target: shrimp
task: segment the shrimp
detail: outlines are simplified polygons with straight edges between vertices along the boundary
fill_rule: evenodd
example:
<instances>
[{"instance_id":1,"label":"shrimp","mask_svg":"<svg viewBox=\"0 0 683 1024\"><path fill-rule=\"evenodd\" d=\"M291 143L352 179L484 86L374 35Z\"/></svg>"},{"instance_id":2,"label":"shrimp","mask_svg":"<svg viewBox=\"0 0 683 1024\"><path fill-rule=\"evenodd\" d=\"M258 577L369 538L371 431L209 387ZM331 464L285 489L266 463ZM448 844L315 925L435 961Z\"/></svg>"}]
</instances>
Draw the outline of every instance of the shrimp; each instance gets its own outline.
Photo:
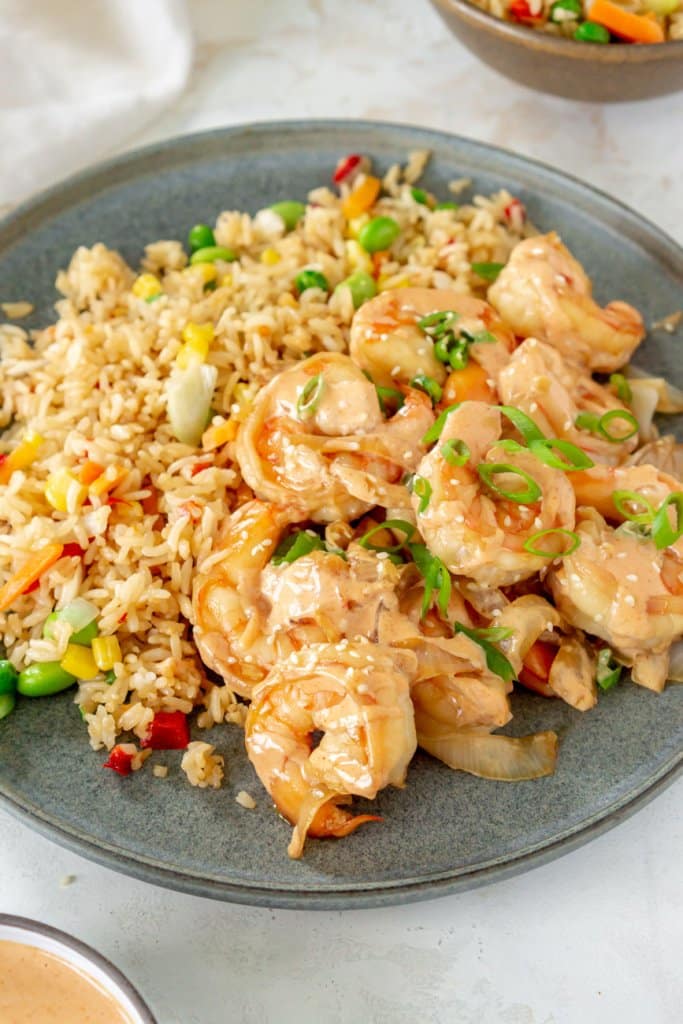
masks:
<instances>
[{"instance_id":1,"label":"shrimp","mask_svg":"<svg viewBox=\"0 0 683 1024\"><path fill-rule=\"evenodd\" d=\"M508 364L498 376L498 390L502 403L519 408L532 418L546 435L570 441L588 453L594 460L609 464L621 463L638 445L638 435L613 443L600 435L574 426L577 415L583 411L599 415L615 409L625 413L630 412L612 393L575 364L565 361L558 351L547 344L532 338L522 343L512 355ZM615 434L629 432L618 421L613 428Z\"/></svg>"},{"instance_id":2,"label":"shrimp","mask_svg":"<svg viewBox=\"0 0 683 1024\"><path fill-rule=\"evenodd\" d=\"M641 314L626 302L612 301L603 309L593 300L591 282L584 270L563 244L555 231L547 235L527 238L516 245L507 264L488 291L488 300L517 335L525 338L534 337L553 346L567 359L579 362L592 370L610 372L625 364L644 337L645 330Z\"/></svg>"},{"instance_id":3,"label":"shrimp","mask_svg":"<svg viewBox=\"0 0 683 1024\"><path fill-rule=\"evenodd\" d=\"M409 652L395 650L365 641L313 645L278 664L255 692L246 718L246 747L249 758L280 813L295 826L288 852L293 859L301 856L306 836L345 836L376 815L354 815L340 806L353 795L372 799L388 785L401 787L417 744L409 686L417 658ZM322 732L319 744L313 748L313 733Z\"/></svg>"},{"instance_id":4,"label":"shrimp","mask_svg":"<svg viewBox=\"0 0 683 1024\"><path fill-rule=\"evenodd\" d=\"M384 419L375 387L348 356L321 352L276 376L258 395L248 418L240 427L236 442L236 457L245 480L259 498L299 508L302 517L321 522L357 518L376 504L401 508L407 504L405 489L398 483L405 471L415 468L424 451L420 440L434 420L430 399L418 390L406 387L403 406L388 420Z\"/></svg>"},{"instance_id":5,"label":"shrimp","mask_svg":"<svg viewBox=\"0 0 683 1024\"><path fill-rule=\"evenodd\" d=\"M420 639L406 644L417 653L418 664L411 686L418 743L423 749L449 766L481 777L509 781L535 778L552 773L556 761L557 736L548 732L517 738L490 734L492 730L505 724L512 718L508 696L513 686L488 670L482 647L466 636L459 635L449 639Z\"/></svg>"},{"instance_id":6,"label":"shrimp","mask_svg":"<svg viewBox=\"0 0 683 1024\"><path fill-rule=\"evenodd\" d=\"M560 566L551 570L548 580L558 611L574 626L604 640L620 660L631 666L634 681L657 691L662 690L666 682L669 646L683 635L683 588L679 579L683 566L683 550L680 542L665 550L658 550L652 540L627 527L613 529L595 509L580 508L577 513L577 533L581 541L579 548L564 558Z\"/></svg>"},{"instance_id":7,"label":"shrimp","mask_svg":"<svg viewBox=\"0 0 683 1024\"><path fill-rule=\"evenodd\" d=\"M271 555L293 517L285 508L253 500L231 516L213 555L208 570L197 578L193 591L194 635L201 657L210 668L219 673L236 693L249 698L255 685L262 681L275 663L310 643L337 642L346 637L374 636L381 627L391 634L402 616L396 592L400 576L399 567L352 542L343 558L335 551L314 550L290 563L274 564Z\"/></svg>"},{"instance_id":8,"label":"shrimp","mask_svg":"<svg viewBox=\"0 0 683 1024\"><path fill-rule=\"evenodd\" d=\"M647 463L642 465L613 467L595 466L591 469L572 472L569 476L575 494L577 506L589 506L595 509L606 519L613 522L622 523L627 518L614 502L614 492L619 491L629 491L640 496L655 511L671 493L683 490L683 485L672 476ZM647 506L634 507L634 514L642 513Z\"/></svg>"},{"instance_id":9,"label":"shrimp","mask_svg":"<svg viewBox=\"0 0 683 1024\"><path fill-rule=\"evenodd\" d=\"M540 531L551 529L573 530L575 508L574 493L565 473L541 462L527 449L509 452L496 445L502 434L501 415L497 408L478 402L464 402L447 417L439 442L418 466L412 499L420 531L432 553L442 559L450 571L490 587L506 586L531 577L547 564L547 558L527 552L523 544ZM504 474L491 477L495 487L506 486L510 493L525 488L538 496L521 503L500 496L482 481L478 468L509 465L520 475ZM444 456L444 443L455 438L467 445L469 453L466 465L451 465ZM419 488L418 476L425 482Z\"/></svg>"},{"instance_id":10,"label":"shrimp","mask_svg":"<svg viewBox=\"0 0 683 1024\"><path fill-rule=\"evenodd\" d=\"M418 326L418 321L434 312L455 312L453 329L455 334L464 330L472 336L485 331L491 338L485 342L475 342L469 346L469 353L493 378L504 365L515 344L514 337L489 304L480 299L453 291L424 288L406 288L386 291L361 306L355 314L351 328L350 355L361 368L368 371L377 383L385 386L397 382L409 383L418 373L430 376L442 385L447 375L447 367L435 356L433 339Z\"/></svg>"}]
</instances>

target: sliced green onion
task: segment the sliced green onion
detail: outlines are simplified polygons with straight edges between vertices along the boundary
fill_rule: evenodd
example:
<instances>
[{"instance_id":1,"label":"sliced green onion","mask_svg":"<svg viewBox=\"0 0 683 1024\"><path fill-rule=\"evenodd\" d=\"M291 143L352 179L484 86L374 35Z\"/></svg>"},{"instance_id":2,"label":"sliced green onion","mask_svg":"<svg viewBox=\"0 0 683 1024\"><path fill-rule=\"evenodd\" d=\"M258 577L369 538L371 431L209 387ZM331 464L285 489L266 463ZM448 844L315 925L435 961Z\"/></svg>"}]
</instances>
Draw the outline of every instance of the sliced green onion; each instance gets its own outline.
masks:
<instances>
[{"instance_id":1,"label":"sliced green onion","mask_svg":"<svg viewBox=\"0 0 683 1024\"><path fill-rule=\"evenodd\" d=\"M442 396L442 389L438 382L433 378L424 374L417 374L410 382L410 386L420 390L427 394L435 405L439 402Z\"/></svg>"},{"instance_id":2,"label":"sliced green onion","mask_svg":"<svg viewBox=\"0 0 683 1024\"><path fill-rule=\"evenodd\" d=\"M452 438L445 442L440 448L440 452L445 461L452 466L461 466L465 465L470 457L471 453L469 448L463 440Z\"/></svg>"},{"instance_id":3,"label":"sliced green onion","mask_svg":"<svg viewBox=\"0 0 683 1024\"><path fill-rule=\"evenodd\" d=\"M630 404L633 396L629 382L623 374L617 373L612 373L609 378L609 382L615 389L620 400L626 404Z\"/></svg>"},{"instance_id":4,"label":"sliced green onion","mask_svg":"<svg viewBox=\"0 0 683 1024\"><path fill-rule=\"evenodd\" d=\"M515 407L502 405L497 407L498 411L508 419L523 437L528 446L534 440L546 440L545 436L537 425L532 419L519 409Z\"/></svg>"},{"instance_id":5,"label":"sliced green onion","mask_svg":"<svg viewBox=\"0 0 683 1024\"><path fill-rule=\"evenodd\" d=\"M437 328L450 328L451 325L460 318L460 314L455 311L447 311L439 311L429 314L417 321L417 325L424 333L435 333L430 329Z\"/></svg>"},{"instance_id":6,"label":"sliced green onion","mask_svg":"<svg viewBox=\"0 0 683 1024\"><path fill-rule=\"evenodd\" d=\"M475 262L470 264L472 271L478 276L489 283L495 281L506 264L495 262Z\"/></svg>"},{"instance_id":7,"label":"sliced green onion","mask_svg":"<svg viewBox=\"0 0 683 1024\"><path fill-rule=\"evenodd\" d=\"M292 534L282 540L275 550L271 560L274 565L290 564L315 550L327 550L323 541L317 534L306 531L300 531Z\"/></svg>"},{"instance_id":8,"label":"sliced green onion","mask_svg":"<svg viewBox=\"0 0 683 1024\"><path fill-rule=\"evenodd\" d=\"M452 589L451 577L445 564L437 557L433 555L423 543L408 543L408 547L416 565L425 582L425 587L421 610L421 618L425 617L431 605L435 592L437 606L443 617L447 615Z\"/></svg>"},{"instance_id":9,"label":"sliced green onion","mask_svg":"<svg viewBox=\"0 0 683 1024\"><path fill-rule=\"evenodd\" d=\"M642 495L634 491L628 490L617 490L612 493L612 500L615 508L622 518L632 523L650 525L653 521L655 517L655 510L650 502ZM641 512L635 512L631 511L627 508L627 504L639 506L646 511Z\"/></svg>"},{"instance_id":10,"label":"sliced green onion","mask_svg":"<svg viewBox=\"0 0 683 1024\"><path fill-rule=\"evenodd\" d=\"M442 411L434 423L423 436L420 443L425 446L434 443L439 440L445 426L446 420L450 414L456 410L461 403L455 403Z\"/></svg>"},{"instance_id":11,"label":"sliced green onion","mask_svg":"<svg viewBox=\"0 0 683 1024\"><path fill-rule=\"evenodd\" d=\"M657 511L652 524L652 535L657 549L663 549L675 543L683 533L683 492L674 492L668 496ZM675 509L675 526L671 525L668 513L669 506Z\"/></svg>"},{"instance_id":12,"label":"sliced green onion","mask_svg":"<svg viewBox=\"0 0 683 1024\"><path fill-rule=\"evenodd\" d=\"M468 365L469 359L469 347L467 342L460 341L450 348L448 356L448 363L452 369L457 370L463 369Z\"/></svg>"},{"instance_id":13,"label":"sliced green onion","mask_svg":"<svg viewBox=\"0 0 683 1024\"><path fill-rule=\"evenodd\" d=\"M559 439L537 439L529 442L529 449L539 460L553 468L560 469L567 472L594 467L594 462L578 447L570 442ZM559 458L555 453L555 449L566 456L566 460Z\"/></svg>"},{"instance_id":14,"label":"sliced green onion","mask_svg":"<svg viewBox=\"0 0 683 1024\"><path fill-rule=\"evenodd\" d=\"M493 626L489 627L474 628L471 630L472 636L479 640L488 640L493 643L497 643L503 640L510 638L514 633L514 629L507 627Z\"/></svg>"},{"instance_id":15,"label":"sliced green onion","mask_svg":"<svg viewBox=\"0 0 683 1024\"><path fill-rule=\"evenodd\" d=\"M54 623L61 620L67 622L72 628L72 633L69 639L71 643L89 646L93 638L99 635L99 631L96 621L100 610L93 604L80 597L75 599L64 607L48 615L43 626L43 637L54 640Z\"/></svg>"},{"instance_id":16,"label":"sliced green onion","mask_svg":"<svg viewBox=\"0 0 683 1024\"><path fill-rule=\"evenodd\" d=\"M586 412L578 414L575 420L575 424L578 428L587 430L595 434L599 434L612 443L620 443L636 435L639 430L639 423L633 414L625 410L613 409L599 417L595 414ZM609 424L615 420L623 420L630 425L631 429L627 433L616 435L607 430Z\"/></svg>"},{"instance_id":17,"label":"sliced green onion","mask_svg":"<svg viewBox=\"0 0 683 1024\"><path fill-rule=\"evenodd\" d=\"M470 628L457 621L454 625L454 631L465 635L478 644L484 652L487 664L490 671L499 676L506 682L512 682L516 677L515 671L512 665L502 652L488 639L481 635L483 631Z\"/></svg>"},{"instance_id":18,"label":"sliced green onion","mask_svg":"<svg viewBox=\"0 0 683 1024\"><path fill-rule=\"evenodd\" d=\"M430 206L428 194L422 189L413 186L410 190L413 200L417 203L421 205Z\"/></svg>"},{"instance_id":19,"label":"sliced green onion","mask_svg":"<svg viewBox=\"0 0 683 1024\"><path fill-rule=\"evenodd\" d=\"M496 494L505 499L521 504L528 504L538 501L542 495L542 489L534 479L525 471L505 463L482 463L477 466L477 472L484 483ZM494 477L502 474L512 474L519 477L526 482L527 486L515 491L509 491L497 485L494 481Z\"/></svg>"},{"instance_id":20,"label":"sliced green onion","mask_svg":"<svg viewBox=\"0 0 683 1024\"><path fill-rule=\"evenodd\" d=\"M614 687L619 682L622 672L622 667L614 660L612 652L610 648L603 648L598 655L596 673L596 681L602 690L608 690Z\"/></svg>"},{"instance_id":21,"label":"sliced green onion","mask_svg":"<svg viewBox=\"0 0 683 1024\"><path fill-rule=\"evenodd\" d=\"M401 550L416 532L416 528L410 522L399 519L390 519L369 529L357 542L363 547L369 550L390 553L396 553ZM380 546L370 543L371 538L379 532L390 529L400 531L405 534L404 540L392 546Z\"/></svg>"},{"instance_id":22,"label":"sliced green onion","mask_svg":"<svg viewBox=\"0 0 683 1024\"><path fill-rule=\"evenodd\" d=\"M322 374L315 374L305 385L297 401L296 407L298 415L302 418L307 418L315 413L320 403L325 387L325 383Z\"/></svg>"},{"instance_id":23,"label":"sliced green onion","mask_svg":"<svg viewBox=\"0 0 683 1024\"><path fill-rule=\"evenodd\" d=\"M394 388L375 385L377 395L381 411L386 416L394 415L405 403L405 397L402 392Z\"/></svg>"},{"instance_id":24,"label":"sliced green onion","mask_svg":"<svg viewBox=\"0 0 683 1024\"><path fill-rule=\"evenodd\" d=\"M551 528L537 532L529 537L523 544L524 550L533 555L554 559L555 558L565 557L573 553L580 546L581 540L579 536L576 532L562 528ZM571 542L569 547L562 551L553 551L537 547L536 542L547 536L560 536L570 538Z\"/></svg>"},{"instance_id":25,"label":"sliced green onion","mask_svg":"<svg viewBox=\"0 0 683 1024\"><path fill-rule=\"evenodd\" d=\"M436 203L435 210L455 210L459 209L459 204L452 201L445 201Z\"/></svg>"},{"instance_id":26,"label":"sliced green onion","mask_svg":"<svg viewBox=\"0 0 683 1024\"><path fill-rule=\"evenodd\" d=\"M493 343L494 345L499 340L490 332L488 330L482 329L483 330L477 331L470 335L470 343L473 344Z\"/></svg>"},{"instance_id":27,"label":"sliced green onion","mask_svg":"<svg viewBox=\"0 0 683 1024\"><path fill-rule=\"evenodd\" d=\"M423 514L426 510L430 501L432 493L432 487L429 481L425 477L415 474L412 478L409 487L410 492L416 495L420 500L418 506L418 514Z\"/></svg>"}]
</instances>

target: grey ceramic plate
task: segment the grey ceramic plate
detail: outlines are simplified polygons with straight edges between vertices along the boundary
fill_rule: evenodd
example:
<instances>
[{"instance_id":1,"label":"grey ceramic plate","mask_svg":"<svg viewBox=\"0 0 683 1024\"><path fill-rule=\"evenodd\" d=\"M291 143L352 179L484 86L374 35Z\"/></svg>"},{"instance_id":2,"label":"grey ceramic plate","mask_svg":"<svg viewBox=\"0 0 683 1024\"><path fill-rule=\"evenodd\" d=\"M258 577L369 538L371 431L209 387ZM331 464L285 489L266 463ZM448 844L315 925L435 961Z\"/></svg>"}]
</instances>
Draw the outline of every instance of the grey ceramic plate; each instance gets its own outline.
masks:
<instances>
[{"instance_id":1,"label":"grey ceramic plate","mask_svg":"<svg viewBox=\"0 0 683 1024\"><path fill-rule=\"evenodd\" d=\"M206 792L190 788L177 770L161 783L145 771L124 780L101 768L104 756L90 751L71 695L24 703L0 727L0 791L8 808L54 839L102 863L150 881L203 895L247 903L310 908L369 906L429 897L498 879L563 853L620 821L672 780L680 761L683 736L683 687L670 687L661 697L626 684L602 697L596 709L584 716L561 703L523 695L515 699L514 733L554 727L563 737L558 770L553 778L511 785L484 781L452 772L424 755L416 756L405 791L384 791L377 802L384 823L366 826L344 841L309 841L303 861L291 862L285 853L290 830L274 813L243 753L240 732L228 726L207 735L225 755L229 774L224 789ZM77 245L103 240L135 264L147 239L182 237L195 221L210 221L226 206L253 210L281 198L304 198L311 186L327 181L340 153L366 151L384 168L416 147L429 147L434 153L425 185L445 198L449 179L468 175L482 193L505 186L523 199L537 225L557 228L592 273L599 298L625 298L642 308L648 322L681 307L683 298L683 252L661 232L608 197L554 171L499 150L451 136L404 127L358 122L262 124L178 139L94 168L28 203L0 227L0 289L2 297L34 301L33 325L47 323L52 314L54 276ZM647 339L638 361L683 385L676 339L659 333ZM234 800L242 787L258 798L258 809L245 812Z\"/></svg>"}]
</instances>

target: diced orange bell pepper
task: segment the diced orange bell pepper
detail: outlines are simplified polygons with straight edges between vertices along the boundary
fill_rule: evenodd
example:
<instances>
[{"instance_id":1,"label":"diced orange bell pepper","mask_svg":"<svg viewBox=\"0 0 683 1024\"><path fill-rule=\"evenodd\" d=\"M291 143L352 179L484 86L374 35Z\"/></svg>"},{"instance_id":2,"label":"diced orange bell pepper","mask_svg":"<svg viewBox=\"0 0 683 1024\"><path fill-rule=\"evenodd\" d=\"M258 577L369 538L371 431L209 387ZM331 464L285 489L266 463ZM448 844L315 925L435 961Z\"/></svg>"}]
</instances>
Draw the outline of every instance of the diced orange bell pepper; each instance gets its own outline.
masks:
<instances>
[{"instance_id":1,"label":"diced orange bell pepper","mask_svg":"<svg viewBox=\"0 0 683 1024\"><path fill-rule=\"evenodd\" d=\"M381 180L369 174L360 183L344 200L342 204L342 210L347 220L351 220L359 216L371 207L378 197L381 187Z\"/></svg>"},{"instance_id":2,"label":"diced orange bell pepper","mask_svg":"<svg viewBox=\"0 0 683 1024\"><path fill-rule=\"evenodd\" d=\"M555 697L556 695L551 689L548 683L551 668L558 649L551 644L541 641L536 641L528 651L518 680L527 688L545 697Z\"/></svg>"},{"instance_id":3,"label":"diced orange bell pepper","mask_svg":"<svg viewBox=\"0 0 683 1024\"><path fill-rule=\"evenodd\" d=\"M468 400L485 402L489 404L497 404L497 396L495 390L488 382L489 377L485 370L477 363L470 359L464 368L452 371L449 375L444 386L441 404L444 408L457 402Z\"/></svg>"},{"instance_id":4,"label":"diced orange bell pepper","mask_svg":"<svg viewBox=\"0 0 683 1024\"><path fill-rule=\"evenodd\" d=\"M98 463L87 459L83 464L78 474L78 480L86 486L92 483L101 476L104 471L104 467Z\"/></svg>"},{"instance_id":5,"label":"diced orange bell pepper","mask_svg":"<svg viewBox=\"0 0 683 1024\"><path fill-rule=\"evenodd\" d=\"M202 448L206 451L212 450L221 446L230 441L234 440L236 436L238 427L237 423L233 419L229 419L222 424L215 426L211 426L205 430L202 436Z\"/></svg>"}]
</instances>

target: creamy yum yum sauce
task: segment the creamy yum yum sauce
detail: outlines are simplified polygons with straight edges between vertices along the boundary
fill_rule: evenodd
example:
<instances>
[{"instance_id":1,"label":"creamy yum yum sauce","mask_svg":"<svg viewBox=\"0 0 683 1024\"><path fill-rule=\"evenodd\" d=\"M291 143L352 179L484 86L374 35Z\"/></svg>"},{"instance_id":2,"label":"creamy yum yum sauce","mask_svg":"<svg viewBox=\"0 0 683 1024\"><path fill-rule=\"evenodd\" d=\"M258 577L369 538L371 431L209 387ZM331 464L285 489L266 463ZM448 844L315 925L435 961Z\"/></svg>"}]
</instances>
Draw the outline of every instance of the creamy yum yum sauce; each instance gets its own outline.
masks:
<instances>
[{"instance_id":1,"label":"creamy yum yum sauce","mask_svg":"<svg viewBox=\"0 0 683 1024\"><path fill-rule=\"evenodd\" d=\"M0 939L0 1024L133 1024L129 1015L97 982L57 956L31 946Z\"/></svg>"}]
</instances>

